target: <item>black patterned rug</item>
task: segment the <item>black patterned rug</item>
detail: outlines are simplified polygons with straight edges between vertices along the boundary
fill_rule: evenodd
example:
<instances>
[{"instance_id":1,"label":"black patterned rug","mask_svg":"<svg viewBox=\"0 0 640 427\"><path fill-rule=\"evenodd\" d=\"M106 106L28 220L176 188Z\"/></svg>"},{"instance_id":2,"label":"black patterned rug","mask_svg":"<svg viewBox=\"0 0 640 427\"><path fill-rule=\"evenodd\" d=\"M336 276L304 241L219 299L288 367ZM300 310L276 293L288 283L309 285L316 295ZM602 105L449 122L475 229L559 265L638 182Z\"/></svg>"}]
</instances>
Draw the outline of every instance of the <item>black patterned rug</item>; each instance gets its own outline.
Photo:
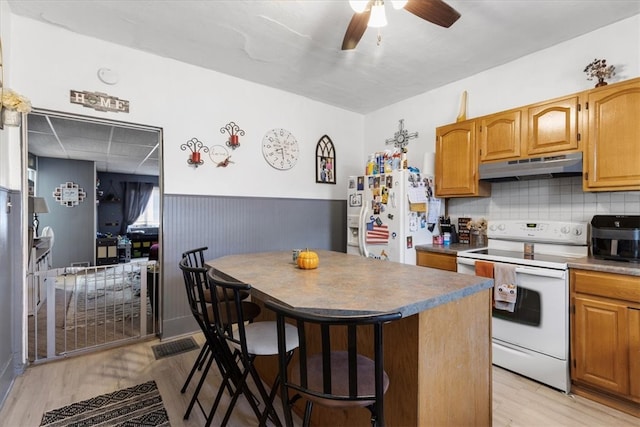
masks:
<instances>
[{"instance_id":1,"label":"black patterned rug","mask_svg":"<svg viewBox=\"0 0 640 427\"><path fill-rule=\"evenodd\" d=\"M155 381L150 381L145 383L99 396L47 412L43 416L40 425L49 427L62 426L171 426Z\"/></svg>"}]
</instances>

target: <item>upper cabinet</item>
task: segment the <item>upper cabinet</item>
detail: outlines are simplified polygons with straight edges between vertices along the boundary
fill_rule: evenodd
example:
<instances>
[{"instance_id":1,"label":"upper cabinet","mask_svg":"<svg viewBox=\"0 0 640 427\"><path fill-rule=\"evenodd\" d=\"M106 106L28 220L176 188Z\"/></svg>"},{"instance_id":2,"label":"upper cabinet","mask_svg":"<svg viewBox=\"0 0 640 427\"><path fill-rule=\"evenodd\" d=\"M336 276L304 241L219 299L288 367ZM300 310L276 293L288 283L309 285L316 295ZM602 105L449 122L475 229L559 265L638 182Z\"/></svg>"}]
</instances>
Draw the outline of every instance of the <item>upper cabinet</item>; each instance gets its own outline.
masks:
<instances>
[{"instance_id":1,"label":"upper cabinet","mask_svg":"<svg viewBox=\"0 0 640 427\"><path fill-rule=\"evenodd\" d=\"M591 90L587 96L586 113L584 117L587 130L584 158L584 165L585 171L583 185L584 191L609 191L640 190L640 78L635 79Z\"/></svg>"},{"instance_id":2,"label":"upper cabinet","mask_svg":"<svg viewBox=\"0 0 640 427\"><path fill-rule=\"evenodd\" d=\"M476 119L479 124L480 163L520 159L577 151L580 149L580 137L578 130L579 96L575 95L570 97L556 99L486 116Z\"/></svg>"},{"instance_id":3,"label":"upper cabinet","mask_svg":"<svg viewBox=\"0 0 640 427\"><path fill-rule=\"evenodd\" d=\"M583 191L619 191L640 190L640 77L574 94L436 128L436 196L444 197L490 196L490 184L478 180L478 164L553 156L583 151Z\"/></svg>"},{"instance_id":4,"label":"upper cabinet","mask_svg":"<svg viewBox=\"0 0 640 427\"><path fill-rule=\"evenodd\" d=\"M475 119L436 128L436 145L435 182L436 197L455 197L486 196L490 195L490 184L478 181L478 152L475 129L476 125Z\"/></svg>"},{"instance_id":5,"label":"upper cabinet","mask_svg":"<svg viewBox=\"0 0 640 427\"><path fill-rule=\"evenodd\" d=\"M480 157L481 162L489 161L513 159L520 157L521 149L521 110L514 110L500 113L494 114L476 119L479 123Z\"/></svg>"},{"instance_id":6,"label":"upper cabinet","mask_svg":"<svg viewBox=\"0 0 640 427\"><path fill-rule=\"evenodd\" d=\"M580 148L579 140L578 125L579 96L569 97L532 105L527 108L528 120L527 124L526 155L531 156L553 153L576 151Z\"/></svg>"}]
</instances>

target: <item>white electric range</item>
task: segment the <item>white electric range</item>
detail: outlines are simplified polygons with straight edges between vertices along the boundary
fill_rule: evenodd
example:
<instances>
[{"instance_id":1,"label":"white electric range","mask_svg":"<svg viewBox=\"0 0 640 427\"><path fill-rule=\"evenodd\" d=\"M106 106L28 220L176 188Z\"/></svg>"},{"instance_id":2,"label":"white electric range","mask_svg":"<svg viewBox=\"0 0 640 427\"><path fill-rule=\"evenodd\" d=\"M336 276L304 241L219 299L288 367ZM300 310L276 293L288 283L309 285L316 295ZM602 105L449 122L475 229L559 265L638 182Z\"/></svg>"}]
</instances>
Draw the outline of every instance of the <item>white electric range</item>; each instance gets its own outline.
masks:
<instances>
[{"instance_id":1,"label":"white electric range","mask_svg":"<svg viewBox=\"0 0 640 427\"><path fill-rule=\"evenodd\" d=\"M515 265L517 292L517 298L512 312L493 308L492 325L493 349L493 364L518 373L566 392L570 391L569 358L569 280L568 263L571 259L588 255L588 228L586 222L571 222L540 220L525 221L517 220L490 220L488 224L488 243L486 249L464 251L457 254L458 273L475 275L475 263L477 260Z\"/></svg>"}]
</instances>

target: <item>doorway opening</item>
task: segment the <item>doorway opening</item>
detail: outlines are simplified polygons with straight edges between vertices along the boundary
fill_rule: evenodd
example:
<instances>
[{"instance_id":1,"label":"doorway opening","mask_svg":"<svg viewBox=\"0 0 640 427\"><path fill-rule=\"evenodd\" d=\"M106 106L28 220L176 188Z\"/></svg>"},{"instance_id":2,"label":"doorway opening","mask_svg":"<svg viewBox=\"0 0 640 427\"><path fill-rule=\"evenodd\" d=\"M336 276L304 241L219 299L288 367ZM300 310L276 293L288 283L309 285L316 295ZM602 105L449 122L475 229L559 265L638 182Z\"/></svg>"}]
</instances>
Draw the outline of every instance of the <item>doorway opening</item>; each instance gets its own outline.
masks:
<instances>
[{"instance_id":1,"label":"doorway opening","mask_svg":"<svg viewBox=\"0 0 640 427\"><path fill-rule=\"evenodd\" d=\"M162 300L162 173L161 162L162 128L40 109L35 109L27 116L25 145L26 161L24 174L29 223L25 230L25 239L29 252L27 276L29 361L44 361L65 356L72 352L83 352L100 349L123 340L134 340L161 334ZM90 337L68 346L69 333L54 333L57 324Z\"/></svg>"}]
</instances>

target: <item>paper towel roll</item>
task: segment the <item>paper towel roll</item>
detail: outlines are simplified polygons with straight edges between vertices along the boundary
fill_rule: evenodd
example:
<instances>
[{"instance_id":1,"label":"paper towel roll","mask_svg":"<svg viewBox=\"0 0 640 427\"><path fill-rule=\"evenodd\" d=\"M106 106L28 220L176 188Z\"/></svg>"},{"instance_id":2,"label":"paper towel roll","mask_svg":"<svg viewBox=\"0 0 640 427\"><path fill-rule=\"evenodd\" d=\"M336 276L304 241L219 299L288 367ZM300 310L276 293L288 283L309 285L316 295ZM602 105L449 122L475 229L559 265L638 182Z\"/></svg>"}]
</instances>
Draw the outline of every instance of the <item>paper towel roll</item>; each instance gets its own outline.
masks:
<instances>
[{"instance_id":1,"label":"paper towel roll","mask_svg":"<svg viewBox=\"0 0 640 427\"><path fill-rule=\"evenodd\" d=\"M435 153L433 152L426 152L424 155L423 163L423 167L421 171L423 174L432 176L435 175Z\"/></svg>"}]
</instances>

